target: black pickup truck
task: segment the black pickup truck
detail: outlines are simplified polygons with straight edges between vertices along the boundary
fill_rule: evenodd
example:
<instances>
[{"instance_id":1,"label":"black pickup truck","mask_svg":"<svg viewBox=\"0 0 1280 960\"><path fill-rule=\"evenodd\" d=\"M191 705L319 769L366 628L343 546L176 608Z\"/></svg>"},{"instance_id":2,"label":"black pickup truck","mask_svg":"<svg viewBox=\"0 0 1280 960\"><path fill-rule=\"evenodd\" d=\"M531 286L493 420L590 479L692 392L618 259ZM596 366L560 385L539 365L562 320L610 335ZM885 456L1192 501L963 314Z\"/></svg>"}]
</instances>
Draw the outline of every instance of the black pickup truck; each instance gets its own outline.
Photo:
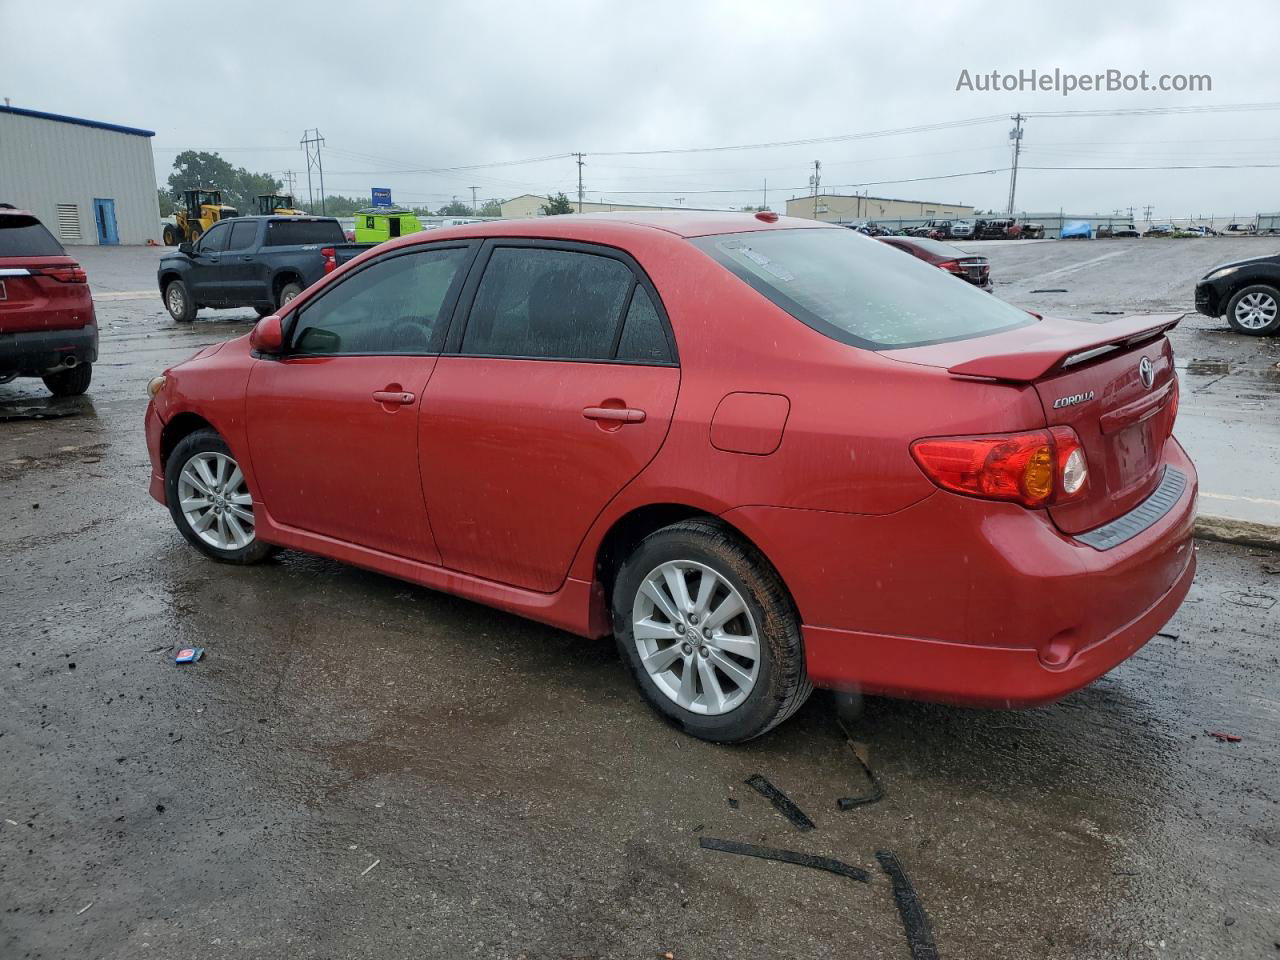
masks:
<instances>
[{"instance_id":1,"label":"black pickup truck","mask_svg":"<svg viewBox=\"0 0 1280 960\"><path fill-rule=\"evenodd\" d=\"M375 244L349 244L339 222L333 218L285 216L257 216L226 219L211 227L194 245L185 243L161 259L158 269L158 285L166 307L175 321L190 322L199 308L253 307L261 317L270 314L314 282Z\"/></svg>"}]
</instances>

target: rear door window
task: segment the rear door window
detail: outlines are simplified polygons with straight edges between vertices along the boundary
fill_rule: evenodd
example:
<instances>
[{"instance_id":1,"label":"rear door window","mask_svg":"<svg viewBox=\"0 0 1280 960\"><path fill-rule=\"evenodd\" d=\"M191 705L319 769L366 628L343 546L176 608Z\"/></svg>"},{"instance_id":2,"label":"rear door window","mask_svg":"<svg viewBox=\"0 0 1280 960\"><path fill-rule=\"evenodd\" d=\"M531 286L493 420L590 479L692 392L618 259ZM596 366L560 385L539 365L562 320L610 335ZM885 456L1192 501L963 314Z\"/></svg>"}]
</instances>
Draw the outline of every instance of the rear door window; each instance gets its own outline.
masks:
<instances>
[{"instance_id":1,"label":"rear door window","mask_svg":"<svg viewBox=\"0 0 1280 960\"><path fill-rule=\"evenodd\" d=\"M647 290L643 286L637 285L626 316L616 357L620 361L643 363L670 363L673 359L662 321Z\"/></svg>"},{"instance_id":2,"label":"rear door window","mask_svg":"<svg viewBox=\"0 0 1280 960\"><path fill-rule=\"evenodd\" d=\"M484 356L594 360L612 360L622 313L635 280L631 269L619 259L574 251L525 247L498 247L493 250L473 301L461 346L462 354Z\"/></svg>"},{"instance_id":3,"label":"rear door window","mask_svg":"<svg viewBox=\"0 0 1280 960\"><path fill-rule=\"evenodd\" d=\"M349 275L304 308L292 332L293 353L304 355L430 354L438 352L443 340L444 308L471 250L467 247L450 247L395 255L378 260Z\"/></svg>"},{"instance_id":4,"label":"rear door window","mask_svg":"<svg viewBox=\"0 0 1280 960\"><path fill-rule=\"evenodd\" d=\"M890 349L972 338L1037 322L1031 315L942 270L859 233L842 228L798 228L702 237L691 241L736 276L797 319L834 340L869 349Z\"/></svg>"},{"instance_id":5,"label":"rear door window","mask_svg":"<svg viewBox=\"0 0 1280 960\"><path fill-rule=\"evenodd\" d=\"M226 249L230 251L238 251L248 249L253 246L257 233L258 221L244 220L232 223L230 239Z\"/></svg>"},{"instance_id":6,"label":"rear door window","mask_svg":"<svg viewBox=\"0 0 1280 960\"><path fill-rule=\"evenodd\" d=\"M62 246L36 217L25 215L17 215L0 213L0 257L31 256L64 256L65 252Z\"/></svg>"},{"instance_id":7,"label":"rear door window","mask_svg":"<svg viewBox=\"0 0 1280 960\"><path fill-rule=\"evenodd\" d=\"M268 221L265 245L279 246L284 245L329 245L346 243L345 235L339 223L334 220L311 220L295 218Z\"/></svg>"}]
</instances>

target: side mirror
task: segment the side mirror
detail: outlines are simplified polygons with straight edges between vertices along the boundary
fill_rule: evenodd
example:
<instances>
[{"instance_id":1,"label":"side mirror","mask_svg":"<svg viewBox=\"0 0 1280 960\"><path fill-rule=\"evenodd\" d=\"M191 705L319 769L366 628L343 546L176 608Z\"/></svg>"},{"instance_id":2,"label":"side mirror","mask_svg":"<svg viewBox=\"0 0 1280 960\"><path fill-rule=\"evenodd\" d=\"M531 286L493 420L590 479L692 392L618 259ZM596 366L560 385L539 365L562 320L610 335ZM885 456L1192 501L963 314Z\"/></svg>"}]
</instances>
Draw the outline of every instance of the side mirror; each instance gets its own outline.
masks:
<instances>
[{"instance_id":1,"label":"side mirror","mask_svg":"<svg viewBox=\"0 0 1280 960\"><path fill-rule=\"evenodd\" d=\"M253 349L261 353L269 355L276 355L282 352L284 348L284 340L281 319L278 315L272 314L259 320L250 334L250 344Z\"/></svg>"},{"instance_id":2,"label":"side mirror","mask_svg":"<svg viewBox=\"0 0 1280 960\"><path fill-rule=\"evenodd\" d=\"M180 253L191 257L194 253L194 248L192 244L185 241L179 244L178 249Z\"/></svg>"}]
</instances>

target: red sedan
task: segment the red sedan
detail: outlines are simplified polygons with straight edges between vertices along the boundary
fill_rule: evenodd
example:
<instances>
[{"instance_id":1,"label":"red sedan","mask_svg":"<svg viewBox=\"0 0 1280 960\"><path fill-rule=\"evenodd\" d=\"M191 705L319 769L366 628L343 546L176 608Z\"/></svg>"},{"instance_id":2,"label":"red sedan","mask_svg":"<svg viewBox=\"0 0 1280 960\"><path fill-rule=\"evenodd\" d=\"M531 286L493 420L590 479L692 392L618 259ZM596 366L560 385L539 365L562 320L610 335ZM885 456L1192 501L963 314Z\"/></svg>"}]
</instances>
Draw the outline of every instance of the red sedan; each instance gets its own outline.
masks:
<instances>
[{"instance_id":1,"label":"red sedan","mask_svg":"<svg viewBox=\"0 0 1280 960\"><path fill-rule=\"evenodd\" d=\"M935 239L891 236L882 236L877 239L952 274L989 292L993 291L989 260L985 257L970 255L961 249Z\"/></svg>"},{"instance_id":2,"label":"red sedan","mask_svg":"<svg viewBox=\"0 0 1280 960\"><path fill-rule=\"evenodd\" d=\"M313 552L499 607L590 637L613 635L646 700L692 735L738 742L763 733L798 709L814 685L996 707L1050 702L1092 681L1138 650L1175 612L1192 582L1196 472L1172 434L1179 392L1166 333L1179 315L1130 317L1103 323L1039 319L846 228L758 213L567 216L473 224L409 236L376 247L319 282L242 338L208 348L154 380L145 428L153 467L151 491L195 548L216 560L250 564L283 547Z\"/></svg>"}]
</instances>

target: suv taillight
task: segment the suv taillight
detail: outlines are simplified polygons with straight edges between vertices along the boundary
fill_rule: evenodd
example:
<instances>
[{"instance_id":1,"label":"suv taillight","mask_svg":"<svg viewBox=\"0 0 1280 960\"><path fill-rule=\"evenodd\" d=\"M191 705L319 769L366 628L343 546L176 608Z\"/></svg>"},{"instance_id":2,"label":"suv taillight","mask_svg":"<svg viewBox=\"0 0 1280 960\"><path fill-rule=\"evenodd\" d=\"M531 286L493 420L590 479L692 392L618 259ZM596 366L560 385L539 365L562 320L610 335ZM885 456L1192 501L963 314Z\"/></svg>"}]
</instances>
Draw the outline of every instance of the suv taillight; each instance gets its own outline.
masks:
<instances>
[{"instance_id":1,"label":"suv taillight","mask_svg":"<svg viewBox=\"0 0 1280 960\"><path fill-rule=\"evenodd\" d=\"M320 251L324 259L323 270L323 274L328 274L334 271L337 267L336 258L336 249L333 247L323 247Z\"/></svg>"},{"instance_id":2,"label":"suv taillight","mask_svg":"<svg viewBox=\"0 0 1280 960\"><path fill-rule=\"evenodd\" d=\"M31 270L31 273L49 277L57 281L65 283L87 283L87 275L81 267L77 265L72 266L44 267Z\"/></svg>"},{"instance_id":3,"label":"suv taillight","mask_svg":"<svg viewBox=\"0 0 1280 960\"><path fill-rule=\"evenodd\" d=\"M1046 429L1013 434L922 439L912 443L911 452L926 475L943 489L979 498L1015 502L1031 509L1072 501L1084 495L1087 484L1087 462L1078 437L1070 427L1058 426Z\"/></svg>"}]
</instances>

